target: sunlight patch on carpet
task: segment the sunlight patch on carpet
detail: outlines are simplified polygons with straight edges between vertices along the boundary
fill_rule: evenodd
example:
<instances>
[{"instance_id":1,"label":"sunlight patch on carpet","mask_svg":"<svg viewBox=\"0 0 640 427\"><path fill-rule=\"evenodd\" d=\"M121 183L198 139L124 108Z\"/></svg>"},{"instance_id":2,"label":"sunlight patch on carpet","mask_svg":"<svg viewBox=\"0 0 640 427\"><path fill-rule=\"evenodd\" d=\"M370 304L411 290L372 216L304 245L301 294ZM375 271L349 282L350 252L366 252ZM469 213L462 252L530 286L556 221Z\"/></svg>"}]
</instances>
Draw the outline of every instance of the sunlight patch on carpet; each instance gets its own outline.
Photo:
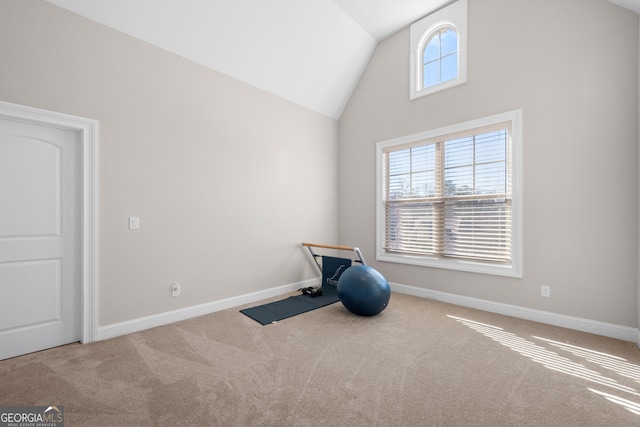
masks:
<instances>
[{"instance_id":1,"label":"sunlight patch on carpet","mask_svg":"<svg viewBox=\"0 0 640 427\"><path fill-rule=\"evenodd\" d=\"M455 316L447 315L449 317L510 349L551 370L579 378L635 396L640 398L640 393L634 388L621 384L617 381L544 347L517 335L506 331L502 328L473 321ZM555 347L596 364L605 369L610 370L622 376L640 382L640 367L630 363L619 357L539 337L533 335L534 339L541 340ZM602 396L612 402L623 406L634 414L640 415L640 403L635 402L589 388L589 390Z\"/></svg>"},{"instance_id":2,"label":"sunlight patch on carpet","mask_svg":"<svg viewBox=\"0 0 640 427\"><path fill-rule=\"evenodd\" d=\"M624 376L640 383L640 366L627 362L626 359L608 354L572 345L534 336L533 338L544 341L555 347L571 353L576 356L581 357L591 362L599 365L605 369L611 370L622 376Z\"/></svg>"}]
</instances>

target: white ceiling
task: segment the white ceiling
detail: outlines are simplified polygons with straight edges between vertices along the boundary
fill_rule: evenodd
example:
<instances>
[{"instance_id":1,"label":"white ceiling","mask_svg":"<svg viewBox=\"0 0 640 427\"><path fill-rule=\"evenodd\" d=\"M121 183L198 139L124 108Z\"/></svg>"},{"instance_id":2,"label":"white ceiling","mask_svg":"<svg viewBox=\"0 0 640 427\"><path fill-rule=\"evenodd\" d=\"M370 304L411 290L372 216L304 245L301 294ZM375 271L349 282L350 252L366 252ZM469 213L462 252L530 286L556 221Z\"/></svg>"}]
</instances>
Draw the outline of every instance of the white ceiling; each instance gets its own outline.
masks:
<instances>
[{"instance_id":1,"label":"white ceiling","mask_svg":"<svg viewBox=\"0 0 640 427\"><path fill-rule=\"evenodd\" d=\"M640 0L607 0L611 2L618 5L633 11L640 14Z\"/></svg>"},{"instance_id":2,"label":"white ceiling","mask_svg":"<svg viewBox=\"0 0 640 427\"><path fill-rule=\"evenodd\" d=\"M52 3L245 82L332 118L339 118L361 74L378 42L451 1L447 0L46 0ZM608 0L622 6L640 13L640 0Z\"/></svg>"}]
</instances>

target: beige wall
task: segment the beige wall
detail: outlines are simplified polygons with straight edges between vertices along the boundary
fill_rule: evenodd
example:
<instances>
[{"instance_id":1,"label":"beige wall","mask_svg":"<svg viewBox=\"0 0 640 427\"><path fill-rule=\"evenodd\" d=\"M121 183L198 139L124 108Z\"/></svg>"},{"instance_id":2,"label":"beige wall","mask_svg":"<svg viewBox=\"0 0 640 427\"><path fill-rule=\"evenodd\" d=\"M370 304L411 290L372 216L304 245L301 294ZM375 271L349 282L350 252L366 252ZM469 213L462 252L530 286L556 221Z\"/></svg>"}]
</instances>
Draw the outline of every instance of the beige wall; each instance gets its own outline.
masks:
<instances>
[{"instance_id":1,"label":"beige wall","mask_svg":"<svg viewBox=\"0 0 640 427\"><path fill-rule=\"evenodd\" d=\"M524 278L519 279L409 266L368 260L391 282L636 328L638 324L638 125L638 15L601 0L473 0L469 2L468 83L409 102L409 32L407 28L380 43L340 120L339 179L340 183L339 222L341 244L359 245L366 254L375 254L375 144L380 141L521 108L523 112L524 144ZM551 285L551 298L540 297L540 285Z\"/></svg>"},{"instance_id":2,"label":"beige wall","mask_svg":"<svg viewBox=\"0 0 640 427\"><path fill-rule=\"evenodd\" d=\"M601 0L470 0L468 84L413 101L408 101L408 28L380 43L337 127L337 122L43 2L1 0L0 5L0 99L100 120L100 326L301 281L316 275L298 243L303 240L336 243L339 225L339 243L360 246L369 262L393 282L629 326L640 326L638 269L638 92L638 38L638 16ZM375 262L375 142L519 108L524 111L524 279L515 279ZM140 231L127 231L127 218L133 214L142 218ZM182 297L170 298L169 286L174 280L183 283ZM541 284L551 285L552 298L540 298Z\"/></svg>"},{"instance_id":3,"label":"beige wall","mask_svg":"<svg viewBox=\"0 0 640 427\"><path fill-rule=\"evenodd\" d=\"M299 245L301 241L337 242L337 122L44 2L4 0L0 2L0 100L96 119L100 122L100 231L99 324L105 325L293 283L317 276L307 255ZM127 229L129 216L140 216L142 229L133 232ZM182 283L182 297L170 297L170 284L175 281Z\"/></svg>"}]
</instances>

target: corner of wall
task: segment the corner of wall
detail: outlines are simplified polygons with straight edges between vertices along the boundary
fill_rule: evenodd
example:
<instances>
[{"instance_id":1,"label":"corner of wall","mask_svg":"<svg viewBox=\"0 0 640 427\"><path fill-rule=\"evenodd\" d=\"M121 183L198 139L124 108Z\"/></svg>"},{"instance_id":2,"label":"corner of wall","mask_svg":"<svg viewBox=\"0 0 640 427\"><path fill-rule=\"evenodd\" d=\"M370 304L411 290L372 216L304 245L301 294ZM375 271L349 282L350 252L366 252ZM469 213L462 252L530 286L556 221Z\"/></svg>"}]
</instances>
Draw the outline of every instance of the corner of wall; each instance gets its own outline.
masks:
<instances>
[{"instance_id":1,"label":"corner of wall","mask_svg":"<svg viewBox=\"0 0 640 427\"><path fill-rule=\"evenodd\" d=\"M640 13L638 17L638 75L637 96L636 105L638 116L637 124L638 130L638 148L639 146L638 155L638 163L640 166ZM636 305L638 324L638 331L636 343L640 349L640 228L639 226L637 245L638 264L637 279L637 301ZM640 167L638 167L639 192L640 194ZM638 222L640 225L640 205L639 208L639 213Z\"/></svg>"}]
</instances>

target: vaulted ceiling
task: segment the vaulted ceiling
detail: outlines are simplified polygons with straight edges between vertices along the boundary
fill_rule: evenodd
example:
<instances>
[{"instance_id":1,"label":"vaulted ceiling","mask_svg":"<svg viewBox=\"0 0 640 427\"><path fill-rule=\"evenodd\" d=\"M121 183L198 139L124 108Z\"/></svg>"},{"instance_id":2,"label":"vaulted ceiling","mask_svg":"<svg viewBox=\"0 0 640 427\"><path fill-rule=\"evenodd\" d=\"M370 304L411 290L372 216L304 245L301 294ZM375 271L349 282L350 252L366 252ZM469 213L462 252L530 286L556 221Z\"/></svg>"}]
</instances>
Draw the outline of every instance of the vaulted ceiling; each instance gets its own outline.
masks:
<instances>
[{"instance_id":1,"label":"vaulted ceiling","mask_svg":"<svg viewBox=\"0 0 640 427\"><path fill-rule=\"evenodd\" d=\"M52 3L245 82L332 118L339 118L361 74L378 42L420 18L442 7L452 0L46 0ZM622 6L640 13L640 0L608 0Z\"/></svg>"}]
</instances>

